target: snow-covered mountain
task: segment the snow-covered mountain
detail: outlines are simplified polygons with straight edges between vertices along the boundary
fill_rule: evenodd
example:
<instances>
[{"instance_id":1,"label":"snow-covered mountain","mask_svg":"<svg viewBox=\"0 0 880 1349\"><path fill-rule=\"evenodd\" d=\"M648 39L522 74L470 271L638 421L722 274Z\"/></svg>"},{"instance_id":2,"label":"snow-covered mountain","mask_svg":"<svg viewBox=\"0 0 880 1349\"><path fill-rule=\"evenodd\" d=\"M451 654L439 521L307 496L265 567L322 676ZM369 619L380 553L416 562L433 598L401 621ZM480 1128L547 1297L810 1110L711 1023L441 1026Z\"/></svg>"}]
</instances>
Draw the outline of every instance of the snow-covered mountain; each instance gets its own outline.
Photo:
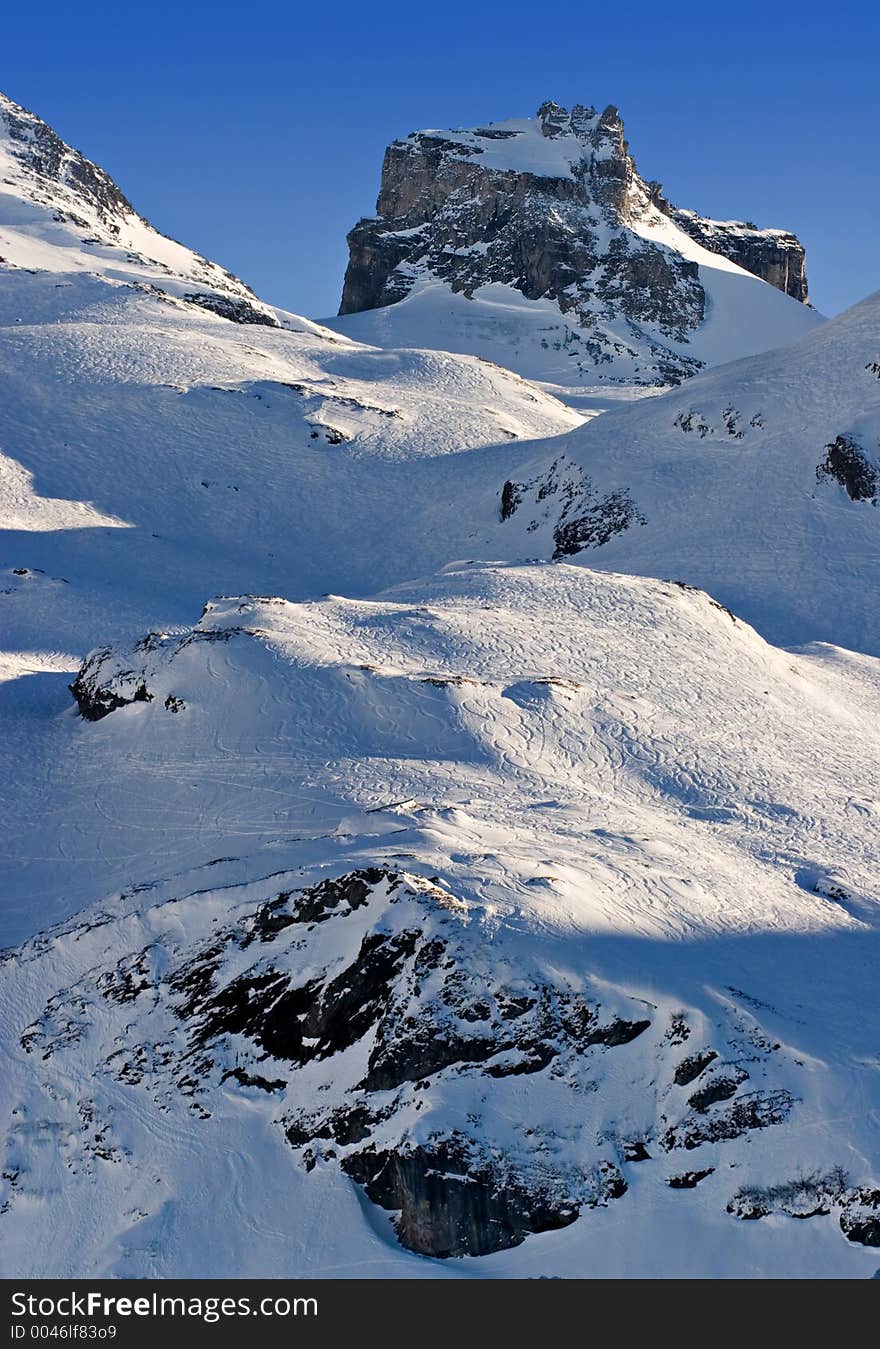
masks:
<instances>
[{"instance_id":1,"label":"snow-covered mountain","mask_svg":"<svg viewBox=\"0 0 880 1349\"><path fill-rule=\"evenodd\" d=\"M880 655L880 612L877 605L880 481L880 291L791 346L701 374L680 389L603 415L540 453L501 489L501 512L515 538L507 541L501 555L580 556L591 566L680 578L707 590L780 644L826 641Z\"/></svg>"},{"instance_id":2,"label":"snow-covered mountain","mask_svg":"<svg viewBox=\"0 0 880 1349\"><path fill-rule=\"evenodd\" d=\"M52 271L86 272L129 283L151 285L242 322L278 323L270 308L257 301L251 289L225 269L156 231L135 209L106 172L69 146L41 119L0 93L0 265Z\"/></svg>"},{"instance_id":3,"label":"snow-covered mountain","mask_svg":"<svg viewBox=\"0 0 880 1349\"><path fill-rule=\"evenodd\" d=\"M527 380L471 355L369 346L263 303L232 277L150 229L106 177L23 110L3 103L4 194L0 201L0 779L4 824L0 865L0 1271L5 1275L492 1277L681 1275L869 1277L880 1262L876 974L880 667L871 644L877 436L877 300L866 302L785 351L699 375L683 388L589 422ZM809 321L811 312L763 282L746 280ZM813 642L798 652L768 645L767 638Z\"/></svg>"},{"instance_id":4,"label":"snow-covered mountain","mask_svg":"<svg viewBox=\"0 0 880 1349\"><path fill-rule=\"evenodd\" d=\"M185 620L215 590L292 590L295 598L340 584L374 588L407 575L423 539L396 508L410 486L407 474L430 476L430 459L450 470L457 454L474 449L501 452L511 440L551 436L580 424L580 417L516 375L477 359L432 352L390 353L362 346L258 301L242 283L148 228L104 173L70 150L37 118L4 103L6 170L0 209L0 372L3 386L0 449L0 507L11 583L26 585L15 639L30 649L72 650L156 623ZM49 579L38 604L26 584L40 574L65 580L49 613ZM389 553L405 546L404 572ZM74 201L81 222L69 219Z\"/></svg>"},{"instance_id":5,"label":"snow-covered mountain","mask_svg":"<svg viewBox=\"0 0 880 1349\"><path fill-rule=\"evenodd\" d=\"M808 307L804 251L795 235L742 222L717 222L669 205L658 183L645 181L635 168L617 109L565 108L546 102L534 119L515 119L465 131L420 131L390 145L386 153L376 217L360 221L349 235L350 257L336 330L378 345L432 347L478 354L569 391L597 385L654 386L676 384L702 368L793 341L821 321Z\"/></svg>"}]
</instances>

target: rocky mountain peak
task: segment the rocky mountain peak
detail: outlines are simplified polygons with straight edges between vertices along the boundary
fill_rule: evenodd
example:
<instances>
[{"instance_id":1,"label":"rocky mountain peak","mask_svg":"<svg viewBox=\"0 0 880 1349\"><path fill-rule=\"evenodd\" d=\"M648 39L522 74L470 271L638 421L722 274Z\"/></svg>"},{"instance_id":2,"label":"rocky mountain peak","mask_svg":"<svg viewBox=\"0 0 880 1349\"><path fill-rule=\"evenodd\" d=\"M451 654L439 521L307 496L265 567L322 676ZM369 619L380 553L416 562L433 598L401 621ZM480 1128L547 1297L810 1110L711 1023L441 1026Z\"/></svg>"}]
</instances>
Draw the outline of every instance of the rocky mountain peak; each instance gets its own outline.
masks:
<instances>
[{"instance_id":1,"label":"rocky mountain peak","mask_svg":"<svg viewBox=\"0 0 880 1349\"><path fill-rule=\"evenodd\" d=\"M571 134L589 144L597 145L601 140L615 141L624 149L623 126L618 109L610 104L600 115L595 107L576 104L570 110L552 101L545 101L536 113L542 136L549 139Z\"/></svg>"},{"instance_id":2,"label":"rocky mountain peak","mask_svg":"<svg viewBox=\"0 0 880 1349\"><path fill-rule=\"evenodd\" d=\"M741 222L718 222L672 206L657 182L643 180L630 153L619 110L575 104L571 110L547 100L532 119L513 119L467 130L415 132L387 147L375 217L361 220L349 234L350 259L344 283L340 316L391 306L441 281L452 294L473 300L485 286L504 286L531 301L549 302L563 319L558 340L581 382L677 383L705 364L698 338L710 310L717 313L711 272L741 269L799 301L807 300L804 249L794 235ZM755 349L761 349L767 319L755 317ZM786 339L799 334L798 319L790 314L784 322ZM531 366L514 366L535 377Z\"/></svg>"}]
</instances>

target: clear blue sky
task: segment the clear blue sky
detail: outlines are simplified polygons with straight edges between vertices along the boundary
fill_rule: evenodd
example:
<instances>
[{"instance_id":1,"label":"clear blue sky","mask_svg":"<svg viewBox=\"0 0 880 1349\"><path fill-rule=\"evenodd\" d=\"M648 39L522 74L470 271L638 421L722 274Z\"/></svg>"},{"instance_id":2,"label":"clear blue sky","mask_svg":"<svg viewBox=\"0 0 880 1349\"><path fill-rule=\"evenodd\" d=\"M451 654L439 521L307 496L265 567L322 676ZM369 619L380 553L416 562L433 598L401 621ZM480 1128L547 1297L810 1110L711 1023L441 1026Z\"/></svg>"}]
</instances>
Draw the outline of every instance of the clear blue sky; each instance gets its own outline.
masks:
<instances>
[{"instance_id":1,"label":"clear blue sky","mask_svg":"<svg viewBox=\"0 0 880 1349\"><path fill-rule=\"evenodd\" d=\"M640 171L663 182L672 201L721 218L737 217L795 230L806 244L812 299L826 313L835 313L880 286L880 68L880 6L867 0L831 5L752 3L536 3L462 0L311 3L150 3L124 12L104 0L7 6L3 18L0 88L51 122L62 136L109 170L142 213L158 227L226 265L274 303L317 317L336 312L346 257L345 231L374 206L384 145L415 128L470 125L533 112L542 100L619 105Z\"/></svg>"}]
</instances>

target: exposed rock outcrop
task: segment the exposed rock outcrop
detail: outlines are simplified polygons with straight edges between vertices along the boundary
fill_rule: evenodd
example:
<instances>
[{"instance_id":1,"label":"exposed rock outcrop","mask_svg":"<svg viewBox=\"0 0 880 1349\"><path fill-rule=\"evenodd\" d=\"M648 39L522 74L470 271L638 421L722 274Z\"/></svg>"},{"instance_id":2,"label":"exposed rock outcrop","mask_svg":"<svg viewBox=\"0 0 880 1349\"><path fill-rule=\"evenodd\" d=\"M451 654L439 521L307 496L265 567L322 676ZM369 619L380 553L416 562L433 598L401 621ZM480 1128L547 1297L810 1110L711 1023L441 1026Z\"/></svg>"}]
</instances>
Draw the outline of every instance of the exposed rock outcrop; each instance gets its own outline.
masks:
<instances>
[{"instance_id":1,"label":"exposed rock outcrop","mask_svg":"<svg viewBox=\"0 0 880 1349\"><path fill-rule=\"evenodd\" d=\"M262 896L201 891L169 900L167 934L162 906L153 909L153 936L90 967L84 978L53 991L20 1042L35 1064L62 1065L67 1051L89 1045L96 1073L147 1092L164 1111L182 1099L197 1118L208 1119L228 1092L244 1092L254 1107L265 1102L301 1167L337 1166L389 1213L399 1242L417 1253L434 1257L479 1256L518 1245L531 1234L564 1227L598 1207L626 1199L630 1165L649 1170L660 1154L725 1141L784 1121L795 1100L781 1087L738 1094L746 1072L705 1050L692 1055L716 1071L699 1099L686 1100L676 1076L685 1021L677 1011L671 1034L654 1006L606 983L570 974L496 941L489 956L480 913L438 880L374 865L279 889L284 877L265 877ZM752 1075L777 1074L781 1063L749 1036L748 1057ZM717 1148L709 1165L655 1180L674 1189L691 1188L714 1170ZM852 1216L861 1240L871 1240L874 1220L869 1193ZM724 1036L738 1058L746 1050L738 1014ZM644 1123L636 1131L621 1126L636 1102ZM202 932L182 943L180 934L191 922ZM71 932L71 941L88 940L88 927Z\"/></svg>"},{"instance_id":2,"label":"exposed rock outcrop","mask_svg":"<svg viewBox=\"0 0 880 1349\"><path fill-rule=\"evenodd\" d=\"M869 1247L880 1247L880 1189L870 1186L852 1187L845 1169L836 1165L826 1173L802 1174L791 1180L767 1187L744 1186L733 1195L727 1206L727 1211L742 1220L759 1220L771 1214L782 1213L797 1219L808 1219L836 1214L842 1233L852 1243Z\"/></svg>"},{"instance_id":3,"label":"exposed rock outcrop","mask_svg":"<svg viewBox=\"0 0 880 1349\"><path fill-rule=\"evenodd\" d=\"M880 1247L880 1188L872 1187L864 1187L847 1193L840 1217L841 1230L850 1241L869 1247Z\"/></svg>"},{"instance_id":4,"label":"exposed rock outcrop","mask_svg":"<svg viewBox=\"0 0 880 1349\"><path fill-rule=\"evenodd\" d=\"M797 300L808 302L808 287L804 246L792 232L773 229L760 229L750 222L732 221L717 221L702 217L690 210L668 206L659 196L657 201L675 223L704 247L727 258Z\"/></svg>"},{"instance_id":5,"label":"exposed rock outcrop","mask_svg":"<svg viewBox=\"0 0 880 1349\"><path fill-rule=\"evenodd\" d=\"M120 671L118 679L113 687L104 684L101 678L105 661L112 655L109 649L100 649L89 654L69 688L75 699L81 716L88 721L96 721L123 707L133 703L151 701L153 696L147 689L144 680L133 671Z\"/></svg>"},{"instance_id":6,"label":"exposed rock outcrop","mask_svg":"<svg viewBox=\"0 0 880 1349\"><path fill-rule=\"evenodd\" d=\"M187 302L214 313L218 316L239 324L254 324L272 327L281 326L277 318L269 308L242 298L216 294L195 292L184 294L183 299Z\"/></svg>"},{"instance_id":7,"label":"exposed rock outcrop","mask_svg":"<svg viewBox=\"0 0 880 1349\"><path fill-rule=\"evenodd\" d=\"M596 490L590 478L580 466L560 455L545 473L527 482L505 481L501 491L500 518L505 522L518 513L527 519L526 531L532 533L548 522L553 521L552 558L558 561L587 549L600 547L616 535L645 524L646 519L625 489L602 495Z\"/></svg>"},{"instance_id":8,"label":"exposed rock outcrop","mask_svg":"<svg viewBox=\"0 0 880 1349\"><path fill-rule=\"evenodd\" d=\"M578 364L612 368L619 357L637 363L638 383L676 383L698 369L701 362L674 348L703 323L707 303L697 263L674 246L679 230L798 299L807 299L804 251L795 236L782 231L708 220L670 206L657 183L643 181L629 152L619 111L544 103L535 121L521 120L457 132L419 131L387 147L375 217L361 220L349 234L350 258L343 289L340 315L396 304L424 277L438 278L466 297L491 282L513 287L529 300L550 299L570 321L567 339Z\"/></svg>"},{"instance_id":9,"label":"exposed rock outcrop","mask_svg":"<svg viewBox=\"0 0 880 1349\"><path fill-rule=\"evenodd\" d=\"M522 1185L491 1157L473 1157L474 1146L467 1140L454 1137L439 1141L435 1145L382 1153L369 1149L344 1159L343 1170L362 1185L370 1200L384 1208L399 1211L397 1233L402 1244L419 1253L444 1258L463 1255L479 1256L519 1244L531 1233L565 1227L577 1219L580 1206L569 1198L564 1185L531 1188ZM627 1187L617 1171L618 1184L597 1185L594 1204L618 1195L612 1191Z\"/></svg>"},{"instance_id":10,"label":"exposed rock outcrop","mask_svg":"<svg viewBox=\"0 0 880 1349\"><path fill-rule=\"evenodd\" d=\"M670 1127L661 1140L662 1146L669 1151L680 1148L692 1150L706 1143L735 1139L748 1132L783 1123L795 1103L792 1095L783 1089L769 1093L755 1092L739 1097L731 1107L709 1113L706 1107L694 1106L694 1113L684 1119L679 1125Z\"/></svg>"},{"instance_id":11,"label":"exposed rock outcrop","mask_svg":"<svg viewBox=\"0 0 880 1349\"><path fill-rule=\"evenodd\" d=\"M667 1178L667 1184L670 1188L678 1190L695 1188L702 1180L714 1173L714 1168L710 1167L699 1171L690 1171Z\"/></svg>"},{"instance_id":12,"label":"exposed rock outcrop","mask_svg":"<svg viewBox=\"0 0 880 1349\"><path fill-rule=\"evenodd\" d=\"M833 480L843 487L850 499L855 502L876 502L880 493L880 461L872 459L851 435L840 434L827 446L825 459L819 464L816 471L817 481Z\"/></svg>"},{"instance_id":13,"label":"exposed rock outcrop","mask_svg":"<svg viewBox=\"0 0 880 1349\"><path fill-rule=\"evenodd\" d=\"M695 1081L718 1056L716 1051L709 1049L686 1056L677 1066L674 1073L674 1081L676 1085L685 1086Z\"/></svg>"}]
</instances>

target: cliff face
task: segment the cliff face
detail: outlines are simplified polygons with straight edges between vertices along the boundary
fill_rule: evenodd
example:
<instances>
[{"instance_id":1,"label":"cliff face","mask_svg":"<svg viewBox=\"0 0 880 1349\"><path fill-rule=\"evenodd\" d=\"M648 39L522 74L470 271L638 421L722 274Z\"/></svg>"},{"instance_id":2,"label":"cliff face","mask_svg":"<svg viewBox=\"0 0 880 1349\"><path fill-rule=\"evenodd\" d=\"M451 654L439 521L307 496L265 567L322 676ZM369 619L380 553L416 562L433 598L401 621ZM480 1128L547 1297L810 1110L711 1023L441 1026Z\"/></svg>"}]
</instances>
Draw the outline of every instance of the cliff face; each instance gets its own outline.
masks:
<instances>
[{"instance_id":1,"label":"cliff face","mask_svg":"<svg viewBox=\"0 0 880 1349\"><path fill-rule=\"evenodd\" d=\"M668 216L683 230L708 250L721 255L797 300L806 303L808 299L805 251L803 246L794 234L782 230L759 229L750 223L737 221L723 222L700 217L697 213L686 209L669 207Z\"/></svg>"},{"instance_id":2,"label":"cliff face","mask_svg":"<svg viewBox=\"0 0 880 1349\"><path fill-rule=\"evenodd\" d=\"M807 297L803 248L792 234L709 220L670 206L657 183L643 181L629 151L618 109L566 108L545 102L537 116L459 132L421 131L388 146L375 217L361 220L349 234L350 260L345 278L340 316L385 307L401 301L428 279L445 283L455 293L470 299L479 288L496 283L514 289L529 301L551 301L570 324L563 341L575 344L578 364L613 376L619 366L638 383L676 383L703 365L699 351L687 349L707 314L707 289L699 268L719 254L800 301Z\"/></svg>"},{"instance_id":3,"label":"cliff face","mask_svg":"<svg viewBox=\"0 0 880 1349\"><path fill-rule=\"evenodd\" d=\"M564 295L574 276L593 269L599 261L598 240L581 213L593 203L623 216L634 170L622 137L623 128L615 109L609 108L600 116L577 106L570 116L551 103L539 112L540 136L565 144L568 155L547 154L544 165L532 145L522 168L506 167L504 149L529 133L507 128L478 129L466 142L455 132L447 139L437 132L418 132L387 147L376 218L363 220L350 233L351 260L344 284L341 313L393 303L409 290L412 279L403 263L426 259L433 270L465 294L488 280L512 283L530 299L551 292L556 299Z\"/></svg>"}]
</instances>

